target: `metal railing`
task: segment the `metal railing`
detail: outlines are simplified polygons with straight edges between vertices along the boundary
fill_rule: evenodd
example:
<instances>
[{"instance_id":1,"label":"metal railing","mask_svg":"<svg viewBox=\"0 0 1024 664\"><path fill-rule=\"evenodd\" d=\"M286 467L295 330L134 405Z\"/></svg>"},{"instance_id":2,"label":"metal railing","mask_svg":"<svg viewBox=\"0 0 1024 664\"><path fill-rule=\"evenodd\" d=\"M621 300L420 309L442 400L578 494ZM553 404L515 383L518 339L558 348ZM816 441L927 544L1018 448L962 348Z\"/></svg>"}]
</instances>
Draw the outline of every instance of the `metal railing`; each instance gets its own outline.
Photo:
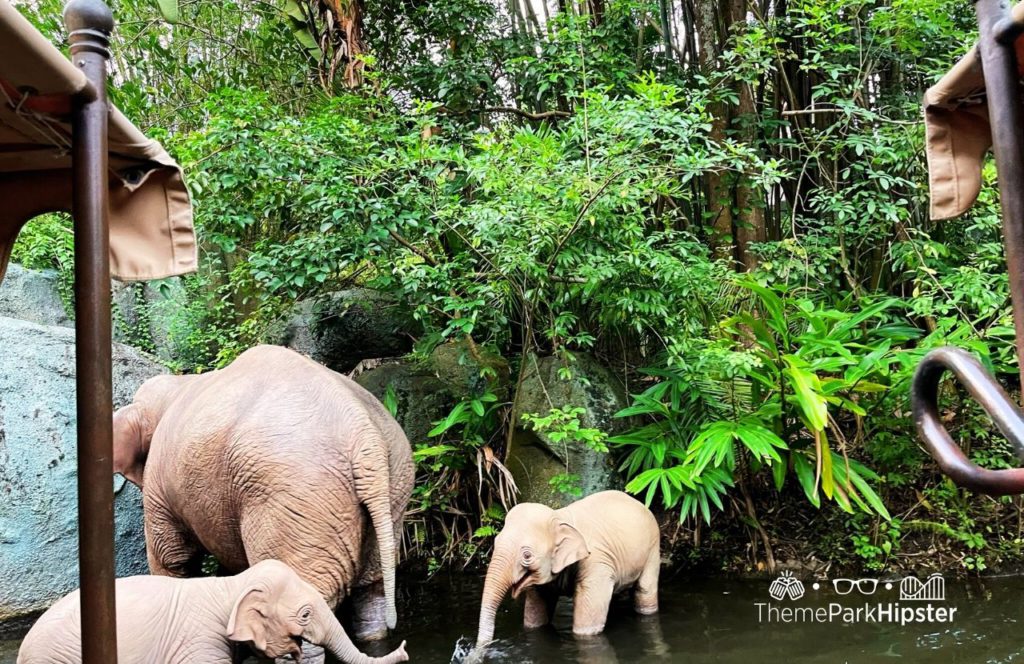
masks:
<instances>
[{"instance_id":1,"label":"metal railing","mask_svg":"<svg viewBox=\"0 0 1024 664\"><path fill-rule=\"evenodd\" d=\"M1024 387L1024 110L1022 106L1020 76L1014 42L1017 36L1024 34L1024 25L1013 20L1006 0L977 0L975 8L979 26L979 50L987 92L989 115L999 186L1004 240L1016 338L1016 348ZM1024 420L1020 411L990 374L970 354L948 346L928 353L918 367L912 381L911 398L914 421L922 441L943 472L959 485L980 493L995 495L1024 493L1024 469L986 470L972 463L954 442L944 427L938 411L938 391L944 372L949 370L956 376L1007 437L1020 456L1024 457Z\"/></svg>"}]
</instances>

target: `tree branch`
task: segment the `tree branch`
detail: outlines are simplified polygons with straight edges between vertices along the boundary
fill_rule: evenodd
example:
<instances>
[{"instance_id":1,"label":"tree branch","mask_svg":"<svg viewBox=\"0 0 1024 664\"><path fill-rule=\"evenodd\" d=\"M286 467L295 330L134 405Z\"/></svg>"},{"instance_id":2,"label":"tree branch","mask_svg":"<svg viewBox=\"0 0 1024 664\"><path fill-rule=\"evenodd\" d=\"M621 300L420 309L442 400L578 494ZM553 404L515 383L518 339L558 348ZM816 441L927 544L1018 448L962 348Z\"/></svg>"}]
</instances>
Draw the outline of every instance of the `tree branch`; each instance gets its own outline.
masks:
<instances>
[{"instance_id":1,"label":"tree branch","mask_svg":"<svg viewBox=\"0 0 1024 664\"><path fill-rule=\"evenodd\" d=\"M537 113L533 113L513 107L485 107L479 110L484 112L499 113L511 113L532 120L541 120L556 117L564 118L573 116L571 112L559 110L554 110Z\"/></svg>"},{"instance_id":2,"label":"tree branch","mask_svg":"<svg viewBox=\"0 0 1024 664\"><path fill-rule=\"evenodd\" d=\"M554 110L534 113L517 108L505 106L487 107L483 107L461 111L457 111L441 105L437 110L444 113L452 115L467 115L475 113L507 113L517 115L526 119L537 121L552 118L565 118L570 117L574 114L568 111Z\"/></svg>"},{"instance_id":3,"label":"tree branch","mask_svg":"<svg viewBox=\"0 0 1024 664\"><path fill-rule=\"evenodd\" d=\"M394 240L420 257L432 267L437 267L438 263L434 258L414 245L394 230L388 229L389 234Z\"/></svg>"}]
</instances>

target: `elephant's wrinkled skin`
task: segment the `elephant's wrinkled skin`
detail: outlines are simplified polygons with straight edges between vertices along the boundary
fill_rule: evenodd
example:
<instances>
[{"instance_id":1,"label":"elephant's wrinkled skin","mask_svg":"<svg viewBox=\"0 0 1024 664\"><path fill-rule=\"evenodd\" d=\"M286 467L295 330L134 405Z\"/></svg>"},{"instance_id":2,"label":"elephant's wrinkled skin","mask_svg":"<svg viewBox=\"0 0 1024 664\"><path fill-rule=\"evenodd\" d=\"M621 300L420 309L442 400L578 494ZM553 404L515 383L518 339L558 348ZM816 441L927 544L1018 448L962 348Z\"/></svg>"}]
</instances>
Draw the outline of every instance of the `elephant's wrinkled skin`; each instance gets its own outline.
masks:
<instances>
[{"instance_id":1,"label":"elephant's wrinkled skin","mask_svg":"<svg viewBox=\"0 0 1024 664\"><path fill-rule=\"evenodd\" d=\"M598 492L558 510L534 503L521 503L509 511L503 529L496 540L484 587L476 648L480 649L493 639L495 614L505 595L511 590L513 597L525 594L524 626L529 629L549 624L558 596L573 595L573 632L578 635L593 635L603 632L611 599L615 591L634 587L634 607L639 614L652 614L658 611L657 589L660 566L660 535L656 517L641 503L621 491Z\"/></svg>"},{"instance_id":2,"label":"elephant's wrinkled skin","mask_svg":"<svg viewBox=\"0 0 1024 664\"><path fill-rule=\"evenodd\" d=\"M318 591L298 577L294 571L279 561L267 560L234 577L185 580L154 576L137 576L117 580L118 661L122 664L231 664L235 659L233 643L248 643L261 653L271 657L299 654L302 639L323 646L347 664L394 664L408 660L403 643L397 650L379 659L362 654L354 645ZM81 662L81 616L78 590L58 601L38 620L21 644L17 664L73 664Z\"/></svg>"},{"instance_id":3,"label":"elephant's wrinkled skin","mask_svg":"<svg viewBox=\"0 0 1024 664\"><path fill-rule=\"evenodd\" d=\"M263 560L276 559L289 565L317 589L332 608L356 588L356 637L379 638L395 625L395 577L396 539L413 486L414 472L410 444L398 424L377 399L354 382L290 350L272 346L258 346L243 353L226 368L197 376L157 376L140 387L133 403L114 415L114 469L143 488L147 550L152 573L167 576L195 576L205 551L211 553L232 573Z\"/></svg>"}]
</instances>

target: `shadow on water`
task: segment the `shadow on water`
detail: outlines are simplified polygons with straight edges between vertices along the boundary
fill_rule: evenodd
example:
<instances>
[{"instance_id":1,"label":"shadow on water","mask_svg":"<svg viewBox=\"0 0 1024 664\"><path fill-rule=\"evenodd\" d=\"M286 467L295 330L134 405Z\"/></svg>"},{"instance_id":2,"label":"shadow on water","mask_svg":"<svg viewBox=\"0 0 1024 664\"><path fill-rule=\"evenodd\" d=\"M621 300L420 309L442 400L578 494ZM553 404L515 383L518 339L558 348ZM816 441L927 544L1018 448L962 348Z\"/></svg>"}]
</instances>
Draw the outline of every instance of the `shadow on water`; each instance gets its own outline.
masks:
<instances>
[{"instance_id":1,"label":"shadow on water","mask_svg":"<svg viewBox=\"0 0 1024 664\"><path fill-rule=\"evenodd\" d=\"M660 615L649 617L635 616L626 597L615 601L605 635L577 640L571 633L571 602L561 601L552 627L526 632L520 628L521 606L507 602L497 618L496 641L489 647L486 661L504 664L556 663L597 664L681 663L762 664L772 663L805 664L878 663L1024 663L1024 632L1019 621L1024 602L1024 577L1007 577L968 582L947 582L945 601L932 603L937 607L957 608L951 624L919 623L905 625L882 623L767 623L759 620L759 603L780 607L827 608L833 602L845 608L892 602L904 607L923 604L900 601L897 587L887 591L881 584L873 596L836 595L827 583L817 591L808 584L804 598L797 600L770 601L767 581L663 578ZM384 654L406 638L412 662L443 664L459 660L469 649L475 630L482 581L478 575L440 574L429 580L402 578L399 637L381 643L361 644L368 654ZM17 641L0 641L0 664L15 664Z\"/></svg>"}]
</instances>

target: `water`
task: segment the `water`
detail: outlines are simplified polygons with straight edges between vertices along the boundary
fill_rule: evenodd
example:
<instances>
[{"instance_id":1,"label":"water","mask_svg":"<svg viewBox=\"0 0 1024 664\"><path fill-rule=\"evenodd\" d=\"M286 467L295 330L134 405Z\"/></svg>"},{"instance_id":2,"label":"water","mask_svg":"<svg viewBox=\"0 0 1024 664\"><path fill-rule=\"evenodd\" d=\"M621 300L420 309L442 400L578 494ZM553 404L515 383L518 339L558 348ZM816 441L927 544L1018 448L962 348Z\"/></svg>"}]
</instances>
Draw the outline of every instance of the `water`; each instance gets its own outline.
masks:
<instances>
[{"instance_id":1,"label":"water","mask_svg":"<svg viewBox=\"0 0 1024 664\"><path fill-rule=\"evenodd\" d=\"M614 602L605 635L579 640L571 635L571 603L561 601L552 627L524 633L521 627L521 608L508 601L499 614L495 642L490 648L488 661L506 664L556 663L601 664L679 663L770 664L913 663L999 663L1024 662L1024 632L1020 623L1024 606L1024 576L965 582L947 581L946 601L932 603L937 607L957 607L952 624L773 624L759 623L756 602L768 602L768 581L662 578L660 615L653 617L636 617L627 598ZM407 639L411 662L442 664L451 662L459 637L475 635L481 583L477 575L441 574L429 580L400 578L399 637ZM846 607L859 607L866 601L899 601L897 588L887 592L881 585L870 599L856 594L838 597L828 584L817 592L808 585L805 596L797 601L771 602L777 606L826 607L831 601ZM0 664L14 664L17 644L13 641L0 641ZM398 640L362 646L367 652L378 655L397 645ZM899 602L902 607L920 605L913 602Z\"/></svg>"}]
</instances>

